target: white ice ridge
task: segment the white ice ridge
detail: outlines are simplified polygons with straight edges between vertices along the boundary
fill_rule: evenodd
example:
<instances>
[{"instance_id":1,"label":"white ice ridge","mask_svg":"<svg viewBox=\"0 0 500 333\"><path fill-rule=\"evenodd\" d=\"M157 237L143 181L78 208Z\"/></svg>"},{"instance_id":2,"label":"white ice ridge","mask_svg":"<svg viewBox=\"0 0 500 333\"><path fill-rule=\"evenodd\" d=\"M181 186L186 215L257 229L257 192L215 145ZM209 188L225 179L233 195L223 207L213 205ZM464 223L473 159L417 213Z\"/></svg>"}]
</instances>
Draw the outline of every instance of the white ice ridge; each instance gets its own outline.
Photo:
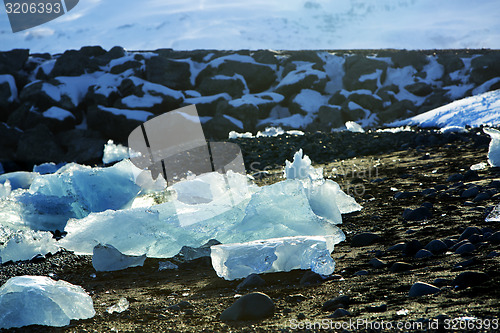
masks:
<instances>
[{"instance_id":1,"label":"white ice ridge","mask_svg":"<svg viewBox=\"0 0 500 333\"><path fill-rule=\"evenodd\" d=\"M4 263L8 261L14 261L29 260L39 254L44 256L48 253L54 254L59 251L59 247L55 240L50 232L27 230L19 230L15 232L12 232L8 229L0 226L0 243L4 245L0 245L0 263Z\"/></svg>"},{"instance_id":2,"label":"white ice ridge","mask_svg":"<svg viewBox=\"0 0 500 333\"><path fill-rule=\"evenodd\" d=\"M362 127L362 126L357 123L352 121L349 121L345 123L345 125L348 131L358 133L364 133L365 131Z\"/></svg>"},{"instance_id":3,"label":"white ice ridge","mask_svg":"<svg viewBox=\"0 0 500 333\"><path fill-rule=\"evenodd\" d=\"M484 128L483 131L491 137L491 141L489 146L488 157L488 161L491 166L496 167L500 167L500 131L492 128Z\"/></svg>"},{"instance_id":4,"label":"white ice ridge","mask_svg":"<svg viewBox=\"0 0 500 333\"><path fill-rule=\"evenodd\" d=\"M306 236L286 237L262 240L257 240L252 242L217 245L211 247L211 254L212 264L218 276L228 280L232 280L246 277L253 273L287 272L296 269L310 269L318 274L329 275L334 272L335 264L330 254L334 250L334 245L344 240L343 234L338 234L333 236Z\"/></svg>"},{"instance_id":5,"label":"white ice ridge","mask_svg":"<svg viewBox=\"0 0 500 333\"><path fill-rule=\"evenodd\" d=\"M56 281L48 277L40 276L18 276L9 279L0 289L0 328L8 329L14 327L21 327L29 325L41 325L61 327L70 324L70 320L76 320L92 318L95 314L92 299L80 286L74 285L62 280Z\"/></svg>"}]
</instances>

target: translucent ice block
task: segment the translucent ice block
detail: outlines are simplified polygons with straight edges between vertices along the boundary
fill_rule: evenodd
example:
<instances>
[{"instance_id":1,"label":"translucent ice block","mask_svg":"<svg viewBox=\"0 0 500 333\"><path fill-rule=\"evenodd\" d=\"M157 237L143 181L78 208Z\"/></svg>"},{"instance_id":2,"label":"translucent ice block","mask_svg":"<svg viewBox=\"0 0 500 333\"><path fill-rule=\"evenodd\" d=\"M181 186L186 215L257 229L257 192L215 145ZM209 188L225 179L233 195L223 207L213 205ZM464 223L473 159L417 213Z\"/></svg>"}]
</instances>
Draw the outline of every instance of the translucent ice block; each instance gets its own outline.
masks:
<instances>
[{"instance_id":1,"label":"translucent ice block","mask_svg":"<svg viewBox=\"0 0 500 333\"><path fill-rule=\"evenodd\" d=\"M310 269L318 274L329 275L334 271L335 263L330 255L333 250L334 245L343 240L341 237L309 236L296 236L253 241L251 242L216 245L211 247L211 254L212 264L218 276L222 277L227 280L232 280L246 277L253 273L259 274L262 273L288 271L295 269Z\"/></svg>"}]
</instances>

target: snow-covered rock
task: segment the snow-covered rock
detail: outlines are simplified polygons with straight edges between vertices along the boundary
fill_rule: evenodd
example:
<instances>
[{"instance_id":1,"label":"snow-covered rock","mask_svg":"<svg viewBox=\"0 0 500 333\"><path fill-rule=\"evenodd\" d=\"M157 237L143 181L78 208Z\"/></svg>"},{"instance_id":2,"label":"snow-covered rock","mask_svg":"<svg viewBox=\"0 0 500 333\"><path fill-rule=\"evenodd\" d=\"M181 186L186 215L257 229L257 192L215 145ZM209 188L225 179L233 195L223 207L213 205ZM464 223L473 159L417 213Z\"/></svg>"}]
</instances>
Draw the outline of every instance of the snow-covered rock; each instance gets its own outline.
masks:
<instances>
[{"instance_id":1,"label":"snow-covered rock","mask_svg":"<svg viewBox=\"0 0 500 333\"><path fill-rule=\"evenodd\" d=\"M468 125L473 127L477 127L483 125L496 125L500 124L500 90L495 90L478 95L464 98L443 106L404 120L394 122L387 125L394 127L408 125L416 125L422 127L436 127L441 128L449 126L457 126L464 127Z\"/></svg>"},{"instance_id":2,"label":"snow-covered rock","mask_svg":"<svg viewBox=\"0 0 500 333\"><path fill-rule=\"evenodd\" d=\"M483 131L491 137L491 141L489 146L488 157L488 161L491 166L496 167L500 167L500 131L496 129L490 128L484 128Z\"/></svg>"},{"instance_id":3,"label":"snow-covered rock","mask_svg":"<svg viewBox=\"0 0 500 333\"><path fill-rule=\"evenodd\" d=\"M310 269L318 274L327 275L331 274L334 270L335 264L331 256L335 244L336 244L346 239L342 232L333 236L306 236L288 237L259 240L243 243L226 244L216 245L211 247L211 254L212 264L218 276L228 280L232 280L240 278L244 278L251 274L256 273L256 274L273 272L289 271L295 269Z\"/></svg>"},{"instance_id":4,"label":"snow-covered rock","mask_svg":"<svg viewBox=\"0 0 500 333\"><path fill-rule=\"evenodd\" d=\"M8 280L0 289L0 328L6 329L16 327L21 327L31 325L42 325L60 327L70 324L70 320L76 320L92 318L95 314L92 299L80 286L74 285L62 280L55 281L48 277L40 276L16 276Z\"/></svg>"}]
</instances>

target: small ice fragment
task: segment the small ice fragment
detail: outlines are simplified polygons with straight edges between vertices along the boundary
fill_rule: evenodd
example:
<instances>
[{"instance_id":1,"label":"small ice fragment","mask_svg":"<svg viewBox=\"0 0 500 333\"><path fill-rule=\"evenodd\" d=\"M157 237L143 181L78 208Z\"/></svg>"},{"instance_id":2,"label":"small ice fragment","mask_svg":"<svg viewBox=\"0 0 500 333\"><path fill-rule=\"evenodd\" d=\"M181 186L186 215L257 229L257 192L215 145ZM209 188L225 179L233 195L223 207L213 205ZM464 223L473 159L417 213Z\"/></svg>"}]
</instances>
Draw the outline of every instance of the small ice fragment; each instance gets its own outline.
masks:
<instances>
[{"instance_id":1,"label":"small ice fragment","mask_svg":"<svg viewBox=\"0 0 500 333\"><path fill-rule=\"evenodd\" d=\"M36 165L33 167L33 171L34 173L38 173L42 175L47 174L55 173L60 167L64 166L64 163L56 164L52 162L48 163L44 163L40 165Z\"/></svg>"},{"instance_id":2,"label":"small ice fragment","mask_svg":"<svg viewBox=\"0 0 500 333\"><path fill-rule=\"evenodd\" d=\"M38 176L38 173L29 172L21 171L13 172L0 175L0 184L4 184L6 180L9 180L11 185L12 190L20 188L24 189L28 189L33 181Z\"/></svg>"},{"instance_id":3,"label":"small ice fragment","mask_svg":"<svg viewBox=\"0 0 500 333\"><path fill-rule=\"evenodd\" d=\"M348 131L358 133L365 133L365 130L363 129L361 125L357 124L358 123L351 121L349 121L345 123L345 125Z\"/></svg>"},{"instance_id":4,"label":"small ice fragment","mask_svg":"<svg viewBox=\"0 0 500 333\"><path fill-rule=\"evenodd\" d=\"M312 167L310 158L306 155L303 154L303 150L301 149L294 154L293 162L285 161L284 176L287 179L310 179L314 180L323 178L323 168L316 168Z\"/></svg>"},{"instance_id":5,"label":"small ice fragment","mask_svg":"<svg viewBox=\"0 0 500 333\"><path fill-rule=\"evenodd\" d=\"M179 254L185 261L191 261L199 258L206 257L210 257L210 252L211 254L210 248L211 246L221 244L220 242L215 239L211 239L206 243L202 246L198 247L183 246L180 251Z\"/></svg>"},{"instance_id":6,"label":"small ice fragment","mask_svg":"<svg viewBox=\"0 0 500 333\"><path fill-rule=\"evenodd\" d=\"M178 269L178 265L175 264L169 261L164 261L166 262L159 262L159 267L158 271L169 270L174 270Z\"/></svg>"},{"instance_id":7,"label":"small ice fragment","mask_svg":"<svg viewBox=\"0 0 500 333\"><path fill-rule=\"evenodd\" d=\"M0 198L9 196L11 192L11 185L9 180L8 179L4 181L6 183L0 184Z\"/></svg>"},{"instance_id":8,"label":"small ice fragment","mask_svg":"<svg viewBox=\"0 0 500 333\"><path fill-rule=\"evenodd\" d=\"M116 145L113 140L109 140L104 146L103 159L102 159L104 164L108 164L113 162L120 161L129 157L129 153L128 148L120 144Z\"/></svg>"},{"instance_id":9,"label":"small ice fragment","mask_svg":"<svg viewBox=\"0 0 500 333\"><path fill-rule=\"evenodd\" d=\"M484 128L483 131L491 137L491 141L489 146L488 157L488 161L491 166L496 167L500 167L500 131L492 128Z\"/></svg>"},{"instance_id":10,"label":"small ice fragment","mask_svg":"<svg viewBox=\"0 0 500 333\"><path fill-rule=\"evenodd\" d=\"M92 299L80 286L74 285L62 280L56 281L48 277L42 276L17 276L9 279L0 289L0 328L5 328L20 327L30 325L41 325L61 327L70 324L70 320L75 320L92 318L95 314Z\"/></svg>"},{"instance_id":11,"label":"small ice fragment","mask_svg":"<svg viewBox=\"0 0 500 333\"><path fill-rule=\"evenodd\" d=\"M476 171L485 169L487 167L487 163L483 162L482 162L475 164L470 167L471 170L475 170Z\"/></svg>"},{"instance_id":12,"label":"small ice fragment","mask_svg":"<svg viewBox=\"0 0 500 333\"><path fill-rule=\"evenodd\" d=\"M285 131L280 127L266 127L264 132L258 131L256 135L256 138L263 137L273 137L281 135L285 133Z\"/></svg>"},{"instance_id":13,"label":"small ice fragment","mask_svg":"<svg viewBox=\"0 0 500 333\"><path fill-rule=\"evenodd\" d=\"M247 132L243 133L239 133L235 131L230 131L229 134L228 138L230 139L245 138L253 138L255 137L251 134L253 133Z\"/></svg>"},{"instance_id":14,"label":"small ice fragment","mask_svg":"<svg viewBox=\"0 0 500 333\"><path fill-rule=\"evenodd\" d=\"M0 243L6 244L0 247L0 262L14 261L13 262L24 260L29 260L38 254L43 255L50 253L54 254L59 251L59 247L50 232L36 231L30 230L18 231L10 234L7 229L3 229L1 233L3 237L0 237Z\"/></svg>"},{"instance_id":15,"label":"small ice fragment","mask_svg":"<svg viewBox=\"0 0 500 333\"><path fill-rule=\"evenodd\" d=\"M108 244L104 245L99 244L94 247L92 261L93 268L97 271L115 271L125 269L130 267L143 266L144 262L146 258L146 255L138 256L130 256L122 254L121 252L111 245Z\"/></svg>"},{"instance_id":16,"label":"small ice fragment","mask_svg":"<svg viewBox=\"0 0 500 333\"><path fill-rule=\"evenodd\" d=\"M296 236L253 241L245 243L239 243L215 245L211 247L211 254L212 264L218 276L228 280L244 278L253 273L259 274L271 272L290 271L294 269L310 269L315 272L322 275L329 275L334 271L335 263L331 256L335 244L339 243L343 239L327 236Z\"/></svg>"},{"instance_id":17,"label":"small ice fragment","mask_svg":"<svg viewBox=\"0 0 500 333\"><path fill-rule=\"evenodd\" d=\"M128 300L124 297L121 297L117 303L107 308L107 312L110 314L115 313L113 312L121 313L125 311L129 308L129 304Z\"/></svg>"},{"instance_id":18,"label":"small ice fragment","mask_svg":"<svg viewBox=\"0 0 500 333\"><path fill-rule=\"evenodd\" d=\"M500 204L495 207L494 208L486 218L485 221L488 222L500 222Z\"/></svg>"},{"instance_id":19,"label":"small ice fragment","mask_svg":"<svg viewBox=\"0 0 500 333\"><path fill-rule=\"evenodd\" d=\"M460 126L447 126L445 127L440 129L440 131L442 134L453 133L466 133L467 131L464 127Z\"/></svg>"}]
</instances>

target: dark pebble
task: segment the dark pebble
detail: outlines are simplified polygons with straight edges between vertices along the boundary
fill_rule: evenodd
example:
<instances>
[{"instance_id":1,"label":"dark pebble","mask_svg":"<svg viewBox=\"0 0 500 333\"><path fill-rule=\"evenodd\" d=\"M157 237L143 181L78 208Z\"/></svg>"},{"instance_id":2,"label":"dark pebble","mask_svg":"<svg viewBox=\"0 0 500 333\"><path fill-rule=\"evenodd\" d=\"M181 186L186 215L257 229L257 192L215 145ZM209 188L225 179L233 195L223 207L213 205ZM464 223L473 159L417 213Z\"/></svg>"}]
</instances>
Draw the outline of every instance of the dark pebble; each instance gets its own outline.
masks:
<instances>
[{"instance_id":1,"label":"dark pebble","mask_svg":"<svg viewBox=\"0 0 500 333\"><path fill-rule=\"evenodd\" d=\"M367 312L378 313L387 311L387 304L382 304L380 305L371 305L366 308Z\"/></svg>"},{"instance_id":2,"label":"dark pebble","mask_svg":"<svg viewBox=\"0 0 500 333\"><path fill-rule=\"evenodd\" d=\"M464 198L472 198L476 197L479 193L479 189L477 187L473 187L466 190L465 190L461 193L461 197Z\"/></svg>"},{"instance_id":3,"label":"dark pebble","mask_svg":"<svg viewBox=\"0 0 500 333\"><path fill-rule=\"evenodd\" d=\"M320 283L324 281L323 277L319 274L311 271L307 271L302 277L299 283L301 284L299 285L308 285Z\"/></svg>"},{"instance_id":4,"label":"dark pebble","mask_svg":"<svg viewBox=\"0 0 500 333\"><path fill-rule=\"evenodd\" d=\"M333 311L340 308L348 308L351 302L350 297L346 295L342 295L344 296L339 296L331 299L325 302L322 306L322 310L325 311Z\"/></svg>"},{"instance_id":5,"label":"dark pebble","mask_svg":"<svg viewBox=\"0 0 500 333\"><path fill-rule=\"evenodd\" d=\"M415 255L414 257L418 259L432 257L433 255L433 253L425 249L420 249Z\"/></svg>"},{"instance_id":6,"label":"dark pebble","mask_svg":"<svg viewBox=\"0 0 500 333\"><path fill-rule=\"evenodd\" d=\"M417 240L411 240L407 242L406 241L405 247L403 251L403 255L406 256L414 256L419 250L423 248L422 244Z\"/></svg>"},{"instance_id":7,"label":"dark pebble","mask_svg":"<svg viewBox=\"0 0 500 333\"><path fill-rule=\"evenodd\" d=\"M374 258L369 261L369 263L370 265L375 268L381 268L387 265L386 264L386 263L381 260L377 258Z\"/></svg>"},{"instance_id":8,"label":"dark pebble","mask_svg":"<svg viewBox=\"0 0 500 333\"><path fill-rule=\"evenodd\" d=\"M341 308L337 309L336 309L334 313L328 316L328 318L339 318L347 316L351 316L351 314L348 310Z\"/></svg>"},{"instance_id":9,"label":"dark pebble","mask_svg":"<svg viewBox=\"0 0 500 333\"><path fill-rule=\"evenodd\" d=\"M354 236L351 241L351 246L354 247L361 247L370 245L377 241L380 237L379 235L373 233L367 232L363 233L361 233Z\"/></svg>"},{"instance_id":10,"label":"dark pebble","mask_svg":"<svg viewBox=\"0 0 500 333\"><path fill-rule=\"evenodd\" d=\"M445 252L448 248L448 246L442 241L438 239L437 239L430 241L425 247L425 249L433 253L434 254L439 254Z\"/></svg>"},{"instance_id":11,"label":"dark pebble","mask_svg":"<svg viewBox=\"0 0 500 333\"><path fill-rule=\"evenodd\" d=\"M458 174L453 174L448 177L447 182L451 182L453 183L461 181L464 179L464 176L461 174L456 173Z\"/></svg>"},{"instance_id":12,"label":"dark pebble","mask_svg":"<svg viewBox=\"0 0 500 333\"><path fill-rule=\"evenodd\" d=\"M500 231L498 231L494 233L487 239L490 243L496 244L499 244L500 242Z\"/></svg>"},{"instance_id":13,"label":"dark pebble","mask_svg":"<svg viewBox=\"0 0 500 333\"><path fill-rule=\"evenodd\" d=\"M412 265L404 262L396 262L391 266L390 271L394 273L398 273L408 271L412 269L413 267Z\"/></svg>"},{"instance_id":14,"label":"dark pebble","mask_svg":"<svg viewBox=\"0 0 500 333\"><path fill-rule=\"evenodd\" d=\"M220 317L221 321L256 320L262 319L273 316L275 309L274 303L265 293L251 293L241 297L233 303L230 307L223 311Z\"/></svg>"},{"instance_id":15,"label":"dark pebble","mask_svg":"<svg viewBox=\"0 0 500 333\"><path fill-rule=\"evenodd\" d=\"M352 275L354 276L358 276L367 275L369 274L369 272L365 270L361 270L356 272Z\"/></svg>"},{"instance_id":16,"label":"dark pebble","mask_svg":"<svg viewBox=\"0 0 500 333\"><path fill-rule=\"evenodd\" d=\"M440 290L439 288L433 285L422 282L415 282L410 289L409 293L409 297L418 297L431 294L435 294L441 291Z\"/></svg>"},{"instance_id":17,"label":"dark pebble","mask_svg":"<svg viewBox=\"0 0 500 333\"><path fill-rule=\"evenodd\" d=\"M454 279L452 283L457 289L461 289L465 288L479 285L489 280L490 279L489 275L483 272L473 271L467 271L460 274Z\"/></svg>"},{"instance_id":18,"label":"dark pebble","mask_svg":"<svg viewBox=\"0 0 500 333\"><path fill-rule=\"evenodd\" d=\"M428 219L432 217L432 214L427 207L420 207L414 210L410 209L406 209L403 213L403 217L405 220L412 221L420 221Z\"/></svg>"},{"instance_id":19,"label":"dark pebble","mask_svg":"<svg viewBox=\"0 0 500 333\"><path fill-rule=\"evenodd\" d=\"M389 248L386 250L390 252L399 251L403 252L405 250L406 246L406 244L402 242L400 243L398 243L389 247Z\"/></svg>"},{"instance_id":20,"label":"dark pebble","mask_svg":"<svg viewBox=\"0 0 500 333\"><path fill-rule=\"evenodd\" d=\"M304 313L300 313L297 315L297 319L300 320L304 320L306 317Z\"/></svg>"},{"instance_id":21,"label":"dark pebble","mask_svg":"<svg viewBox=\"0 0 500 333\"><path fill-rule=\"evenodd\" d=\"M479 202L490 199L491 197L491 195L487 192L481 192L476 196L474 197L473 202Z\"/></svg>"},{"instance_id":22,"label":"dark pebble","mask_svg":"<svg viewBox=\"0 0 500 333\"><path fill-rule=\"evenodd\" d=\"M462 245L455 250L455 254L461 254L470 253L474 251L475 250L475 246L471 243L467 242Z\"/></svg>"},{"instance_id":23,"label":"dark pebble","mask_svg":"<svg viewBox=\"0 0 500 333\"><path fill-rule=\"evenodd\" d=\"M256 287L262 286L266 284L265 280L264 280L257 274L253 273L247 277L238 285L236 289L237 291Z\"/></svg>"},{"instance_id":24,"label":"dark pebble","mask_svg":"<svg viewBox=\"0 0 500 333\"><path fill-rule=\"evenodd\" d=\"M469 226L463 231L459 238L459 241L466 239L470 238L468 237L474 234L482 234L482 232L480 228L473 226Z\"/></svg>"}]
</instances>

